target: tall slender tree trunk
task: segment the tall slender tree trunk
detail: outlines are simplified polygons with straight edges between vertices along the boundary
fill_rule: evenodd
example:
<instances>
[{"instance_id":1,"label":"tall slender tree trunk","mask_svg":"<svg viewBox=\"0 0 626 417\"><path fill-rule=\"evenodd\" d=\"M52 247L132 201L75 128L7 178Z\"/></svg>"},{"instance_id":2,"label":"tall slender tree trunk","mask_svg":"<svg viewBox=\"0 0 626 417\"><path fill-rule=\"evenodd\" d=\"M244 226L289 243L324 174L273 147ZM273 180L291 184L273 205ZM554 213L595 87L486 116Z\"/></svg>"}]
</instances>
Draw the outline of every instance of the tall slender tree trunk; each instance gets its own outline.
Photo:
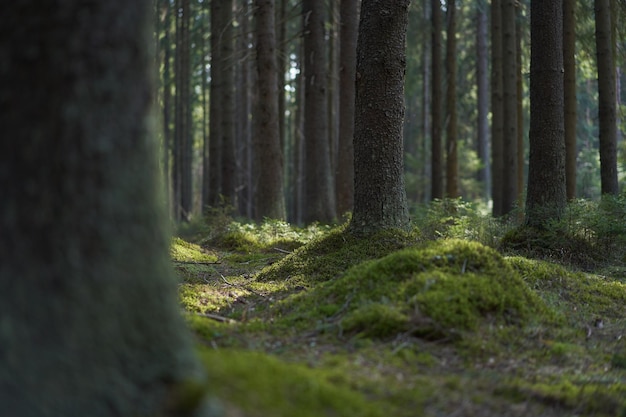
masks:
<instances>
[{"instance_id":1,"label":"tall slender tree trunk","mask_svg":"<svg viewBox=\"0 0 626 417\"><path fill-rule=\"evenodd\" d=\"M305 104L304 93L305 89L304 80L304 68L303 41L299 46L299 70L294 81L296 94L295 101L294 128L294 146L292 158L293 158L295 179L293 200L294 220L298 225L302 225L304 221L304 200L305 196L304 185L304 180L305 174L303 161L305 152L304 123Z\"/></svg>"},{"instance_id":2,"label":"tall slender tree trunk","mask_svg":"<svg viewBox=\"0 0 626 417\"><path fill-rule=\"evenodd\" d=\"M224 203L236 207L236 181L235 140L235 129L234 86L235 76L233 13L233 0L221 0L223 4L220 13L221 30L220 49L221 68L222 94L220 100L221 122L222 163L221 184L221 190Z\"/></svg>"},{"instance_id":3,"label":"tall slender tree trunk","mask_svg":"<svg viewBox=\"0 0 626 417\"><path fill-rule=\"evenodd\" d=\"M481 183L484 188L484 198L488 201L491 194L491 167L489 151L489 123L488 119L489 107L488 68L489 64L488 43L488 34L487 5L485 0L479 0L476 10L477 31L476 42L476 51L477 55L476 62L477 94L477 153L478 157L481 162L481 166L477 178Z\"/></svg>"},{"instance_id":4,"label":"tall slender tree trunk","mask_svg":"<svg viewBox=\"0 0 626 417\"><path fill-rule=\"evenodd\" d=\"M439 199L443 198L443 164L442 141L442 79L441 75L442 71L442 17L441 4L440 0L432 0L431 5L432 27L432 63L432 88L431 103L432 109L431 114L432 120L431 127L432 131L431 136L431 199Z\"/></svg>"},{"instance_id":5,"label":"tall slender tree trunk","mask_svg":"<svg viewBox=\"0 0 626 417\"><path fill-rule=\"evenodd\" d=\"M244 1L238 22L240 23L239 28L237 47L239 51L240 62L237 68L236 109L236 116L238 121L236 125L237 185L237 200L239 208L239 213L249 218L253 218L253 178L252 171L253 167L252 158L252 113L251 109L252 95L251 70L250 47L252 35L250 31L249 18L249 6L248 1Z\"/></svg>"},{"instance_id":6,"label":"tall slender tree trunk","mask_svg":"<svg viewBox=\"0 0 626 417\"><path fill-rule=\"evenodd\" d=\"M432 70L431 57L432 42L423 42L422 55L422 63L423 67L422 72L423 81L422 86L422 122L423 126L422 135L423 136L421 153L422 157L422 172L423 178L427 178L431 177L431 162L428 143L432 143L431 137L432 131L431 127L432 107ZM428 27L432 24L431 17L431 0L423 0L423 6L424 12L423 21L425 26ZM430 193L433 189L429 190L420 183L416 194L423 196L421 202L425 203L430 200Z\"/></svg>"},{"instance_id":7,"label":"tall slender tree trunk","mask_svg":"<svg viewBox=\"0 0 626 417\"><path fill-rule=\"evenodd\" d=\"M601 194L617 194L619 190L617 175L617 150L616 97L615 78L614 39L612 35L611 8L611 0L595 0L596 46L598 72L599 130L601 175Z\"/></svg>"},{"instance_id":8,"label":"tall slender tree trunk","mask_svg":"<svg viewBox=\"0 0 626 417\"><path fill-rule=\"evenodd\" d=\"M283 160L279 129L278 106L278 85L276 59L275 19L274 0L255 0L256 29L257 37L256 52L258 81L257 126L253 139L256 171L255 176L255 216L258 221L267 218L284 220L286 216L285 209L283 187Z\"/></svg>"},{"instance_id":9,"label":"tall slender tree trunk","mask_svg":"<svg viewBox=\"0 0 626 417\"><path fill-rule=\"evenodd\" d=\"M456 93L456 9L455 0L446 0L446 6L447 12L446 33L447 31L446 44L446 57L445 62L447 82L446 83L446 186L446 197L451 198L456 198L459 192L458 179L457 130Z\"/></svg>"},{"instance_id":10,"label":"tall slender tree trunk","mask_svg":"<svg viewBox=\"0 0 626 417\"><path fill-rule=\"evenodd\" d=\"M209 146L209 162L208 177L204 176L204 181L208 181L208 206L217 207L220 202L222 179L222 136L221 132L222 126L221 118L222 112L222 105L221 100L223 85L222 76L223 72L221 68L223 64L220 45L222 34L223 23L220 18L223 5L221 1L211 1L210 15L211 21L211 78L209 102L210 109Z\"/></svg>"},{"instance_id":11,"label":"tall slender tree trunk","mask_svg":"<svg viewBox=\"0 0 626 417\"><path fill-rule=\"evenodd\" d=\"M190 26L192 10L190 0L182 0L182 30L183 44L181 64L182 77L181 94L181 104L183 111L181 118L182 128L181 136L182 144L182 168L181 209L182 218L185 222L189 220L193 210L192 158L193 156L193 138L191 100L191 47Z\"/></svg>"},{"instance_id":12,"label":"tall slender tree trunk","mask_svg":"<svg viewBox=\"0 0 626 417\"><path fill-rule=\"evenodd\" d=\"M286 114L285 75L287 71L287 58L288 54L287 41L287 0L277 0L275 7L275 11L276 17L275 22L276 44L276 59L277 71L278 89L277 93L278 97L278 122L281 148L285 155L286 139Z\"/></svg>"},{"instance_id":13,"label":"tall slender tree trunk","mask_svg":"<svg viewBox=\"0 0 626 417\"><path fill-rule=\"evenodd\" d=\"M339 125L338 158L336 172L336 189L337 213L341 215L352 210L354 198L354 153L353 146L354 126L355 92L356 53L358 30L358 0L341 0L340 9L340 45L339 82L340 86L339 93Z\"/></svg>"},{"instance_id":14,"label":"tall slender tree trunk","mask_svg":"<svg viewBox=\"0 0 626 417\"><path fill-rule=\"evenodd\" d=\"M491 72L491 106L492 120L491 131L492 179L492 195L493 205L492 210L493 216L498 217L504 214L503 209L503 181L502 174L504 162L503 157L503 86L502 67L503 63L502 48L502 21L501 0L491 0L491 55L492 59Z\"/></svg>"},{"instance_id":15,"label":"tall slender tree trunk","mask_svg":"<svg viewBox=\"0 0 626 417\"><path fill-rule=\"evenodd\" d=\"M531 110L529 139L530 143L529 172L526 206L526 225L538 228L546 227L550 221L560 218L566 205L564 121L563 104L563 73L562 4L558 2L548 2L544 0L531 0L531 55L530 90Z\"/></svg>"},{"instance_id":16,"label":"tall slender tree trunk","mask_svg":"<svg viewBox=\"0 0 626 417\"><path fill-rule=\"evenodd\" d=\"M503 164L501 175L503 179L502 206L503 215L509 213L515 206L518 196L517 182L518 174L517 168L518 164L518 137L517 132L518 128L517 113L517 53L516 30L516 13L515 0L502 0L502 18L503 40L502 47L503 53L502 57L503 95Z\"/></svg>"},{"instance_id":17,"label":"tall slender tree trunk","mask_svg":"<svg viewBox=\"0 0 626 417\"><path fill-rule=\"evenodd\" d=\"M182 0L175 0L174 4L175 10L175 42L174 75L175 90L174 101L174 139L172 148L173 160L172 174L173 196L172 195L174 220L179 223L182 219L182 211L180 202L182 193L182 157L182 147L181 130L182 124L181 119L183 114L182 111L181 95L182 85L182 72L181 68L183 44L182 29L182 20L180 10L182 6Z\"/></svg>"},{"instance_id":18,"label":"tall slender tree trunk","mask_svg":"<svg viewBox=\"0 0 626 417\"><path fill-rule=\"evenodd\" d=\"M576 40L576 16L575 12L576 4L576 0L563 0L563 43L564 65L564 129L566 152L566 187L568 200L576 199L576 183L577 139L576 135L577 115L576 82L575 46Z\"/></svg>"},{"instance_id":19,"label":"tall slender tree trunk","mask_svg":"<svg viewBox=\"0 0 626 417\"><path fill-rule=\"evenodd\" d=\"M208 206L209 186L208 182L203 179L208 177L209 161L209 108L208 99L209 91L208 52L206 46L206 35L210 33L208 27L209 20L208 11L208 3L202 5L202 10L201 17L202 21L201 26L201 34L198 40L201 52L201 94L202 116L202 179L201 212Z\"/></svg>"},{"instance_id":20,"label":"tall slender tree trunk","mask_svg":"<svg viewBox=\"0 0 626 417\"><path fill-rule=\"evenodd\" d=\"M516 111L517 127L516 131L517 165L517 171L516 175L517 189L516 203L519 207L523 207L524 201L525 170L524 139L524 116L523 101L524 81L522 60L523 58L522 42L523 34L523 21L519 4L516 8Z\"/></svg>"},{"instance_id":21,"label":"tall slender tree trunk","mask_svg":"<svg viewBox=\"0 0 626 417\"><path fill-rule=\"evenodd\" d=\"M191 155L192 149L190 120L190 74L191 70L190 63L190 39L189 35L190 9L189 0L177 0L176 60L176 73L175 119L174 134L175 138L174 149L174 165L173 169L174 175L174 209L176 221L187 221L191 215L192 205L192 188Z\"/></svg>"},{"instance_id":22,"label":"tall slender tree trunk","mask_svg":"<svg viewBox=\"0 0 626 417\"><path fill-rule=\"evenodd\" d=\"M355 134L354 148L355 152L355 192L354 211L350 226L351 232L360 235L368 235L384 229L406 229L410 227L404 183L402 126L404 121L404 83L406 60L406 34L409 0L396 0L383 4L376 0L363 0L362 4L357 51Z\"/></svg>"},{"instance_id":23,"label":"tall slender tree trunk","mask_svg":"<svg viewBox=\"0 0 626 417\"><path fill-rule=\"evenodd\" d=\"M331 173L333 181L333 196L336 204L336 193L335 186L336 180L335 176L337 167L337 161L339 126L338 112L339 104L339 27L340 23L339 18L339 1L328 2L328 12L329 20L327 26L328 63L327 92L328 90L327 98L328 102L327 106L328 118L328 136L329 144ZM336 207L332 210L336 210Z\"/></svg>"},{"instance_id":24,"label":"tall slender tree trunk","mask_svg":"<svg viewBox=\"0 0 626 417\"><path fill-rule=\"evenodd\" d=\"M0 405L3 416L174 416L168 403L183 380L189 380L198 369L176 298L176 285L168 258L169 237L164 233L167 217L162 202L157 152L152 123L154 60L152 2L112 0L104 2L19 0L0 4L0 55L12 65L0 65L0 129L13 140L0 140L0 318Z\"/></svg>"},{"instance_id":25,"label":"tall slender tree trunk","mask_svg":"<svg viewBox=\"0 0 626 417\"><path fill-rule=\"evenodd\" d=\"M170 61L171 63L171 14L171 7L169 1L165 0L162 3L162 25L164 34L162 42L163 56L163 73L162 80L163 101L162 105L163 153L163 170L165 183L165 187L169 210L171 215L171 204L172 200L171 191L171 175L170 168L171 146L172 139L171 134L171 125L172 89L171 85L172 79Z\"/></svg>"},{"instance_id":26,"label":"tall slender tree trunk","mask_svg":"<svg viewBox=\"0 0 626 417\"><path fill-rule=\"evenodd\" d=\"M305 179L304 222L308 223L316 221L329 222L335 220L334 182L331 171L330 150L328 134L327 89L327 62L324 38L325 32L324 3L317 0L303 0L302 5L303 9L304 47L305 106L304 127L305 157L303 161L305 169Z\"/></svg>"}]
</instances>

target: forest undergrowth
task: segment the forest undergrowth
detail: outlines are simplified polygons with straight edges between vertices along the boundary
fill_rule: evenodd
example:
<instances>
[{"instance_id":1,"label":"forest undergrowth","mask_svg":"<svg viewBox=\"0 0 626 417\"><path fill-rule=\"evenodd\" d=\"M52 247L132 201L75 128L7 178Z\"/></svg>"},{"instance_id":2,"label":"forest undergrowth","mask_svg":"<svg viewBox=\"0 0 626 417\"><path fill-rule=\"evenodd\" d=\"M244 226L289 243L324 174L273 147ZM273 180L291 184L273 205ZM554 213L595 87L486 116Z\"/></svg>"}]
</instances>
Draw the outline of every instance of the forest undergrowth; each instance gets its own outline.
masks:
<instances>
[{"instance_id":1,"label":"forest undergrowth","mask_svg":"<svg viewBox=\"0 0 626 417\"><path fill-rule=\"evenodd\" d=\"M626 416L626 322L625 205L620 196L613 201L571 203L563 219L542 231L529 231L520 226L517 214L496 221L471 204L458 200L440 201L413 211L413 232L382 232L365 240L352 237L343 225L297 228L283 222L242 223L216 212L180 232L184 238L173 239L171 255L180 279L179 290L181 303L210 376L205 392L230 416Z\"/></svg>"}]
</instances>

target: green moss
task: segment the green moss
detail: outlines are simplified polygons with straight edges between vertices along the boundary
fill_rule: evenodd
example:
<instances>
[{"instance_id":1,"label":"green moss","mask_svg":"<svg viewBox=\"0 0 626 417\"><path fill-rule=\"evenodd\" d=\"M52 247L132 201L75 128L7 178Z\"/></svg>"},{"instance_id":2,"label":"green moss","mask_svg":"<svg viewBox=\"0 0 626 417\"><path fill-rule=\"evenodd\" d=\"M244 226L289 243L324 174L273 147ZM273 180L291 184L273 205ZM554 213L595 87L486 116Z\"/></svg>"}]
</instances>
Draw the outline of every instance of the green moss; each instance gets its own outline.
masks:
<instances>
[{"instance_id":1,"label":"green moss","mask_svg":"<svg viewBox=\"0 0 626 417\"><path fill-rule=\"evenodd\" d=\"M602 416L626 416L626 383L603 383L583 381L574 382L566 378L554 379L556 380L531 383L519 380L515 380L502 385L495 390L495 394L503 396L515 402L519 402L531 400L540 401L551 406L557 406L587 415Z\"/></svg>"},{"instance_id":2,"label":"green moss","mask_svg":"<svg viewBox=\"0 0 626 417\"><path fill-rule=\"evenodd\" d=\"M587 320L592 320L594 316L623 318L623 307L626 302L626 284L612 279L609 277L580 272L571 272L561 266L543 261L531 260L520 257L514 257L507 260L510 264L532 288L538 291L545 299L550 300L554 305L571 311L575 310L587 316Z\"/></svg>"},{"instance_id":3,"label":"green moss","mask_svg":"<svg viewBox=\"0 0 626 417\"><path fill-rule=\"evenodd\" d=\"M385 338L408 330L409 324L409 319L407 315L402 313L398 308L392 305L377 303L370 303L364 305L349 313L342 321L343 330L349 332L356 332L368 337Z\"/></svg>"},{"instance_id":4,"label":"green moss","mask_svg":"<svg viewBox=\"0 0 626 417\"><path fill-rule=\"evenodd\" d=\"M295 251L280 261L265 269L258 275L257 280L264 281L305 280L312 283L326 281L336 278L352 266L369 259L379 258L399 249L415 243L417 240L417 236L397 231L384 231L369 239L358 239L346 231L344 226L316 239Z\"/></svg>"},{"instance_id":5,"label":"green moss","mask_svg":"<svg viewBox=\"0 0 626 417\"><path fill-rule=\"evenodd\" d=\"M455 335L459 332L475 329L484 319L504 324L520 324L533 320L537 317L541 320L551 316L551 312L496 251L480 244L457 240L432 242L419 248L409 248L392 253L378 260L364 262L352 268L343 276L315 287L311 290L288 298L277 305L275 311L287 325L336 322L337 318L343 315L342 327L375 337L388 336L401 332L409 331L419 336L439 337Z\"/></svg>"},{"instance_id":6,"label":"green moss","mask_svg":"<svg viewBox=\"0 0 626 417\"><path fill-rule=\"evenodd\" d=\"M185 262L217 262L217 257L215 254L208 252L198 245L186 241L175 236L172 241L170 248L170 255L173 260Z\"/></svg>"},{"instance_id":7,"label":"green moss","mask_svg":"<svg viewBox=\"0 0 626 417\"><path fill-rule=\"evenodd\" d=\"M303 417L343 416L348 417L359 416L368 417L383 416L382 411L376 403L369 401L360 393L352 389L326 372L309 368L301 365L286 363L274 357L262 353L226 350L203 350L201 357L210 375L209 388L211 394L226 401L235 403L250 416Z\"/></svg>"}]
</instances>

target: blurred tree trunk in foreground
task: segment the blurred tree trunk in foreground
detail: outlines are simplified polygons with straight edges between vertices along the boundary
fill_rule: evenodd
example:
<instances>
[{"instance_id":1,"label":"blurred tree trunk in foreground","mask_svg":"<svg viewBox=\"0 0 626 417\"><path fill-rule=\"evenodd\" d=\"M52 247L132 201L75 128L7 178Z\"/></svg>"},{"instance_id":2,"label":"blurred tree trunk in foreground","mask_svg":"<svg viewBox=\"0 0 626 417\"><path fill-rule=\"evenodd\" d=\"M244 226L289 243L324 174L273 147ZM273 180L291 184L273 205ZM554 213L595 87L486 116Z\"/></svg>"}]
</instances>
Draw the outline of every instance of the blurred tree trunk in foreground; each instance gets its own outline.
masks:
<instances>
[{"instance_id":1,"label":"blurred tree trunk in foreground","mask_svg":"<svg viewBox=\"0 0 626 417\"><path fill-rule=\"evenodd\" d=\"M173 416L172 389L198 371L176 298L176 288L168 258L168 236L163 232L167 219L157 178L159 167L154 136L149 124L153 92L153 74L151 1L45 2L22 0L1 3L0 10L0 57L12 65L0 65L0 129L12 139L0 141L0 385L0 407L4 416Z\"/></svg>"}]
</instances>

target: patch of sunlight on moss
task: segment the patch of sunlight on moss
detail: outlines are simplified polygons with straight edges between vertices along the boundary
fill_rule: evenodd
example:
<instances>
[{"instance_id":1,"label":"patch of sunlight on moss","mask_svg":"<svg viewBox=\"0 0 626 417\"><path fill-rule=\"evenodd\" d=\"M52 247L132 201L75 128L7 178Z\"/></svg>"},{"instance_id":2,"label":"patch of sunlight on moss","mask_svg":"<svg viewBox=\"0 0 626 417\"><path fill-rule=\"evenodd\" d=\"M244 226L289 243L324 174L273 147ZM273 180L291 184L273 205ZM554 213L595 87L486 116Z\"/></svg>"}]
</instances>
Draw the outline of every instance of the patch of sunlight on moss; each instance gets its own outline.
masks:
<instances>
[{"instance_id":1,"label":"patch of sunlight on moss","mask_svg":"<svg viewBox=\"0 0 626 417\"><path fill-rule=\"evenodd\" d=\"M174 237L170 246L170 255L173 260L184 262L216 262L218 258L215 254L209 253L203 249L199 245L188 242L180 238Z\"/></svg>"},{"instance_id":2,"label":"patch of sunlight on moss","mask_svg":"<svg viewBox=\"0 0 626 417\"><path fill-rule=\"evenodd\" d=\"M626 285L620 280L615 280L610 277L580 272L572 272L561 266L544 261L532 260L520 257L512 257L507 259L508 263L516 270L529 285L547 299L555 300L555 304L564 306L570 310L572 305L588 315L623 318L624 306L626 302Z\"/></svg>"},{"instance_id":3,"label":"patch of sunlight on moss","mask_svg":"<svg viewBox=\"0 0 626 417\"><path fill-rule=\"evenodd\" d=\"M338 323L346 329L352 329L372 337L385 337L402 332L435 338L456 336L461 332L475 329L481 322L486 321L509 325L523 325L536 320L550 320L554 315L539 297L531 291L521 278L496 251L478 243L459 240L443 240L429 243L423 246L404 249L390 254L380 259L364 262L352 268L343 276L315 287L309 291L294 295L277 304L276 311L288 325L305 326L311 323L326 324Z\"/></svg>"},{"instance_id":4,"label":"patch of sunlight on moss","mask_svg":"<svg viewBox=\"0 0 626 417\"><path fill-rule=\"evenodd\" d=\"M235 289L230 290L227 294L210 285L196 284L181 284L179 287L179 299L182 306L186 311L200 313L211 312L215 312L230 305L235 301L236 297L245 294L245 290Z\"/></svg>"},{"instance_id":5,"label":"patch of sunlight on moss","mask_svg":"<svg viewBox=\"0 0 626 417\"><path fill-rule=\"evenodd\" d=\"M211 377L208 383L210 395L238 405L241 409L255 416L290 417L351 417L355 416L372 417L382 416L383 412L378 404L367 400L364 395L352 389L344 383L333 378L326 372L309 368L302 365L283 362L275 357L256 352L217 349L219 350L202 350L201 357Z\"/></svg>"},{"instance_id":6,"label":"patch of sunlight on moss","mask_svg":"<svg viewBox=\"0 0 626 417\"><path fill-rule=\"evenodd\" d=\"M368 239L359 239L347 232L345 225L324 235L297 249L280 261L264 269L256 278L260 281L281 281L297 279L304 279L312 283L327 281L338 277L351 267L366 260L379 258L397 250L416 243L418 239L416 235L399 231L384 231Z\"/></svg>"},{"instance_id":7,"label":"patch of sunlight on moss","mask_svg":"<svg viewBox=\"0 0 626 417\"><path fill-rule=\"evenodd\" d=\"M530 400L539 401L551 406L559 406L574 411L579 415L608 416L626 416L626 383L604 383L585 381L574 381L564 378L549 381L532 383L521 380L514 380L503 384L495 389L494 393L515 402L524 402Z\"/></svg>"}]
</instances>

